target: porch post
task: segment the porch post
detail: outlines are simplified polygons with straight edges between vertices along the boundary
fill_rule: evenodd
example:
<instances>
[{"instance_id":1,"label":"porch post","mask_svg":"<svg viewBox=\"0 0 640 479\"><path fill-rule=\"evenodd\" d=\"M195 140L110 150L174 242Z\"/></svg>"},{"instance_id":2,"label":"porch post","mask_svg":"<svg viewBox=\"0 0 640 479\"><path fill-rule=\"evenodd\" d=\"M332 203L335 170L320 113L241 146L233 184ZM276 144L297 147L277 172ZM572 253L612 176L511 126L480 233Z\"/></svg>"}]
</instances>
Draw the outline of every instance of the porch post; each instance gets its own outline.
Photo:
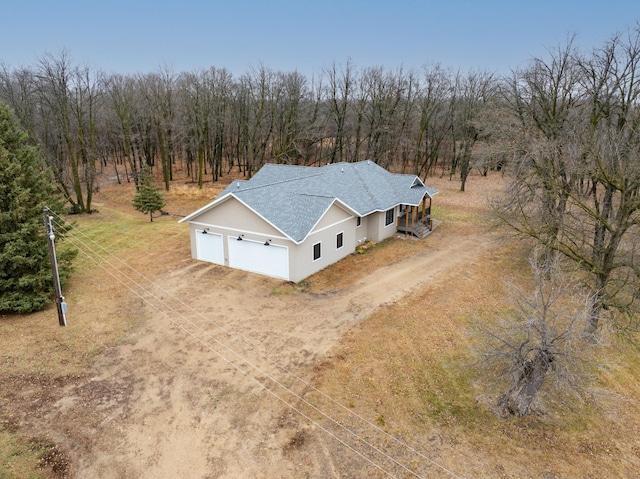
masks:
<instances>
[{"instance_id":1,"label":"porch post","mask_svg":"<svg viewBox=\"0 0 640 479\"><path fill-rule=\"evenodd\" d=\"M408 233L407 228L408 230L408 212L406 208L405 209L405 235L406 237Z\"/></svg>"}]
</instances>

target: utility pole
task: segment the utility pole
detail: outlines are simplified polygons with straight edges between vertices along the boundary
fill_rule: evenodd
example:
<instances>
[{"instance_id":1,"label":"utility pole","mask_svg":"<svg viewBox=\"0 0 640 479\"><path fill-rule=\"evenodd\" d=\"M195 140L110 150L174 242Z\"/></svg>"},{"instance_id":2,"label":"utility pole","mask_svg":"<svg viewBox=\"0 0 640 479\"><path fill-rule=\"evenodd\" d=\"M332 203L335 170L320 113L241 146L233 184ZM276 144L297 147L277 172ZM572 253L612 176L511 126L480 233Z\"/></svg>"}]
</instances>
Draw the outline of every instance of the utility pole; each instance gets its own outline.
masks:
<instances>
[{"instance_id":1,"label":"utility pole","mask_svg":"<svg viewBox=\"0 0 640 479\"><path fill-rule=\"evenodd\" d=\"M48 244L49 253L51 264L52 276L55 295L55 299L60 327L61 326L67 326L66 315L67 305L62 295L60 282L54 241L55 236L52 223L53 217L49 215L50 209L45 205L43 208L43 218Z\"/></svg>"}]
</instances>

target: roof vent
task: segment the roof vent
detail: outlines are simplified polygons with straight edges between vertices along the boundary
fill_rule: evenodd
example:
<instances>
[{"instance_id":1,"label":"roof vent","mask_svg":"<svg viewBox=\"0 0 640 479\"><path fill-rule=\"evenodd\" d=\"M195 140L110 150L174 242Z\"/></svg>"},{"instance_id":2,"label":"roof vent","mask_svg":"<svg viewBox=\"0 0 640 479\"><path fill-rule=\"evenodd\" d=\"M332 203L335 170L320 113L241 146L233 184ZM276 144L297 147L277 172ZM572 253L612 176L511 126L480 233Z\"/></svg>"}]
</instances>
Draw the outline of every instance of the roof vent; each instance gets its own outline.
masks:
<instances>
[{"instance_id":1,"label":"roof vent","mask_svg":"<svg viewBox=\"0 0 640 479\"><path fill-rule=\"evenodd\" d=\"M344 168L341 168L341 172L344 172Z\"/></svg>"},{"instance_id":2,"label":"roof vent","mask_svg":"<svg viewBox=\"0 0 640 479\"><path fill-rule=\"evenodd\" d=\"M237 182L237 188L240 188L240 182Z\"/></svg>"}]
</instances>

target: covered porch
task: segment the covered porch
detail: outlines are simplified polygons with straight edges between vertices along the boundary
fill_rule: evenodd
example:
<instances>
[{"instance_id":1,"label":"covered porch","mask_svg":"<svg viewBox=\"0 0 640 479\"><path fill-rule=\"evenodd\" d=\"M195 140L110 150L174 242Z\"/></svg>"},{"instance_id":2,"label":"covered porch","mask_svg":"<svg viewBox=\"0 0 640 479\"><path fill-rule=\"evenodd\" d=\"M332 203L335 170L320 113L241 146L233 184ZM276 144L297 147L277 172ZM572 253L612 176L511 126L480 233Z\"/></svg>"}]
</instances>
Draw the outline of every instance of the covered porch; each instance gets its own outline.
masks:
<instances>
[{"instance_id":1,"label":"covered porch","mask_svg":"<svg viewBox=\"0 0 640 479\"><path fill-rule=\"evenodd\" d=\"M421 204L417 206L407 205L401 205L399 214L397 220L397 231L408 235L410 234L420 239L424 238L430 234L433 228L433 223L431 217L431 205L432 199L427 193L423 198Z\"/></svg>"}]
</instances>

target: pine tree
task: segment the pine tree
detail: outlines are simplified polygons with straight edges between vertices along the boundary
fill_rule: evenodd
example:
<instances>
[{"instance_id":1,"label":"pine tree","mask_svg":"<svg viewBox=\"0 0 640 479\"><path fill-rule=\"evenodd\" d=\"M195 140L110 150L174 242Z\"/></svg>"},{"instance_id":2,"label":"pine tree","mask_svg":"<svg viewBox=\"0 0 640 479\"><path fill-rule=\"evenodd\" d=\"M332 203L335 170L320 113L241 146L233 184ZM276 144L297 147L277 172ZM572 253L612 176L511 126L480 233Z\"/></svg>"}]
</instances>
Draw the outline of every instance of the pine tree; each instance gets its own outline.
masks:
<instances>
[{"instance_id":1,"label":"pine tree","mask_svg":"<svg viewBox=\"0 0 640 479\"><path fill-rule=\"evenodd\" d=\"M29 143L28 136L20 128L11 110L0 102L0 313L28 313L42 309L50 303L53 291L50 263L43 222L43 205L47 204L53 211L61 211L62 203L56 192L52 177L36 147ZM67 278L71 271L71 261L77 251L67 248L57 254L61 280ZM56 239L62 239L66 226L56 230Z\"/></svg>"},{"instance_id":2,"label":"pine tree","mask_svg":"<svg viewBox=\"0 0 640 479\"><path fill-rule=\"evenodd\" d=\"M159 188L154 184L152 172L150 167L145 166L141 172L142 176L138 191L133 199L132 203L135 209L143 213L149 213L151 223L153 220L153 213L162 209L165 205L164 198Z\"/></svg>"}]
</instances>

